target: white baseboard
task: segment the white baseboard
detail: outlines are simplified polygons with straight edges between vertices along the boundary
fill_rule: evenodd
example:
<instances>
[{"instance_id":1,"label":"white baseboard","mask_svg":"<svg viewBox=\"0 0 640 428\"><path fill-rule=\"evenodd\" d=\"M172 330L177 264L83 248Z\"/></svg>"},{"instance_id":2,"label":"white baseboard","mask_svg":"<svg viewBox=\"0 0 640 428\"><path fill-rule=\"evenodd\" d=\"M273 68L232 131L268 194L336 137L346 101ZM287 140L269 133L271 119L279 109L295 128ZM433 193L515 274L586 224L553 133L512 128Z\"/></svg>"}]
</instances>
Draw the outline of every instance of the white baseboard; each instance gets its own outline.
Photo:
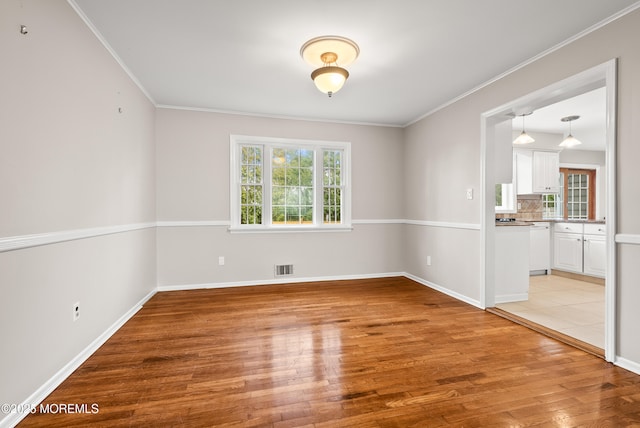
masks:
<instances>
[{"instance_id":1,"label":"white baseboard","mask_svg":"<svg viewBox=\"0 0 640 428\"><path fill-rule=\"evenodd\" d=\"M41 386L18 407L20 408L29 409L39 404L64 381L117 331L142 308L143 304L149 300L156 292L155 288L138 302L127 312L76 356L63 367ZM8 413L0 422L0 428L14 427L30 413Z\"/></svg>"},{"instance_id":2,"label":"white baseboard","mask_svg":"<svg viewBox=\"0 0 640 428\"><path fill-rule=\"evenodd\" d=\"M476 307L480 309L484 309L479 301L475 300L451 290L431 282L424 279L408 273L404 273L404 276L417 282L428 287L461 301Z\"/></svg>"},{"instance_id":3,"label":"white baseboard","mask_svg":"<svg viewBox=\"0 0 640 428\"><path fill-rule=\"evenodd\" d=\"M463 295L405 272L389 272L385 273L363 274L317 277L308 277L304 278L296 277L284 277L264 280L260 280L233 282L209 283L169 285L158 286L158 292L186 290L205 289L223 288L277 284L330 281L349 280L402 276L415 281L456 299L482 309L480 302L469 298Z\"/></svg>"},{"instance_id":4,"label":"white baseboard","mask_svg":"<svg viewBox=\"0 0 640 428\"><path fill-rule=\"evenodd\" d=\"M231 282L209 283L189 284L167 285L158 286L158 292L186 290L204 289L225 288L264 285L310 282L333 281L378 278L401 276L406 276L405 272L389 272L387 273L361 274L334 276L312 277L287 277L285 276L277 278L262 280L241 281Z\"/></svg>"},{"instance_id":5,"label":"white baseboard","mask_svg":"<svg viewBox=\"0 0 640 428\"><path fill-rule=\"evenodd\" d=\"M640 375L640 363L639 363L617 356L615 359L614 364L622 368L630 371L636 374Z\"/></svg>"},{"instance_id":6,"label":"white baseboard","mask_svg":"<svg viewBox=\"0 0 640 428\"><path fill-rule=\"evenodd\" d=\"M41 402L68 377L133 316L142 308L143 304L149 300L156 292L235 287L290 283L330 281L378 278L401 276L405 277L470 305L483 309L480 302L414 275L404 272L390 272L386 273L300 278L288 278L284 277L266 280L214 283L191 284L158 286L157 289L151 291L88 346L22 403L22 408L28 408ZM0 422L0 428L14 427L28 414L9 413ZM640 364L617 356L613 364L640 375Z\"/></svg>"}]
</instances>

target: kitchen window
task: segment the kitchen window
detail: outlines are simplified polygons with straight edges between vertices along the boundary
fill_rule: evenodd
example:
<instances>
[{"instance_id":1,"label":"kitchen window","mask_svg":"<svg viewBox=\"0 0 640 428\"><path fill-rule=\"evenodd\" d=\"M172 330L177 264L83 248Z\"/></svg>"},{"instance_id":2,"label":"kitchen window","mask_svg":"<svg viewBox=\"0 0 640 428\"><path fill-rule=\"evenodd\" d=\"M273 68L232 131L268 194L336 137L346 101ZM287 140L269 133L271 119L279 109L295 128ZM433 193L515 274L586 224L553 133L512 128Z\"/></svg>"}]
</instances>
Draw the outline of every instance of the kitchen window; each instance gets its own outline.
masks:
<instances>
[{"instance_id":1,"label":"kitchen window","mask_svg":"<svg viewBox=\"0 0 640 428\"><path fill-rule=\"evenodd\" d=\"M350 229L350 143L313 141L231 135L231 231L273 231Z\"/></svg>"},{"instance_id":2,"label":"kitchen window","mask_svg":"<svg viewBox=\"0 0 640 428\"><path fill-rule=\"evenodd\" d=\"M561 171L564 177L564 186L566 197L565 210L567 219L595 219L595 170L579 170L562 168Z\"/></svg>"},{"instance_id":3,"label":"kitchen window","mask_svg":"<svg viewBox=\"0 0 640 428\"><path fill-rule=\"evenodd\" d=\"M517 212L515 201L514 189L514 185L510 183L503 184L495 184L495 194L496 198L495 203L495 213L513 213Z\"/></svg>"},{"instance_id":4,"label":"kitchen window","mask_svg":"<svg viewBox=\"0 0 640 428\"><path fill-rule=\"evenodd\" d=\"M580 220L595 219L595 205L596 201L595 196L596 171L588 169L578 169L560 168L560 182L563 183L558 194L543 194L543 218L561 218L569 220Z\"/></svg>"},{"instance_id":5,"label":"kitchen window","mask_svg":"<svg viewBox=\"0 0 640 428\"><path fill-rule=\"evenodd\" d=\"M563 210L562 193L557 193L544 194L542 195L543 215L542 217L545 219L554 219L563 218Z\"/></svg>"}]
</instances>

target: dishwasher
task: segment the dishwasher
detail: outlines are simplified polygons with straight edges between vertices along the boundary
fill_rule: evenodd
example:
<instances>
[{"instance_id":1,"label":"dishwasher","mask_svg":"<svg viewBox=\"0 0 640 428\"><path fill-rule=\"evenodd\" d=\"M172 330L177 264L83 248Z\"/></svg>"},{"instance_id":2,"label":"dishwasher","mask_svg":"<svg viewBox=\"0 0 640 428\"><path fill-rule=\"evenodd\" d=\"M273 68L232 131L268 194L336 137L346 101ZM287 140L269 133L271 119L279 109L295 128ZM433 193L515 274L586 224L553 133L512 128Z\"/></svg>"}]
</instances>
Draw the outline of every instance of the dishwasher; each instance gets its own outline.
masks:
<instances>
[{"instance_id":1,"label":"dishwasher","mask_svg":"<svg viewBox=\"0 0 640 428\"><path fill-rule=\"evenodd\" d=\"M550 233L551 231L549 222L534 222L530 228L530 253L529 267L530 275L543 274L550 274L551 270L551 256L550 258L551 248Z\"/></svg>"}]
</instances>

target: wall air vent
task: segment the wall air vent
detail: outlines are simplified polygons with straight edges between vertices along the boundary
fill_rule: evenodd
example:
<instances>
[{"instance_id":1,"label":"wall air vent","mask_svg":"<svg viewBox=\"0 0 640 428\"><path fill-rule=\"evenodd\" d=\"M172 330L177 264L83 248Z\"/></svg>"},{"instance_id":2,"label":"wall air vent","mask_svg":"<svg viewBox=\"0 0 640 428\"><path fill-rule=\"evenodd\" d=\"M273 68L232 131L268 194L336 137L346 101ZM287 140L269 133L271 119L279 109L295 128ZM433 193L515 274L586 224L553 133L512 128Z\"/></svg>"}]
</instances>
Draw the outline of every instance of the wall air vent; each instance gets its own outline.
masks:
<instances>
[{"instance_id":1,"label":"wall air vent","mask_svg":"<svg viewBox=\"0 0 640 428\"><path fill-rule=\"evenodd\" d=\"M289 264L285 265L275 265L275 275L276 277L289 275L293 275L293 266L292 264Z\"/></svg>"}]
</instances>

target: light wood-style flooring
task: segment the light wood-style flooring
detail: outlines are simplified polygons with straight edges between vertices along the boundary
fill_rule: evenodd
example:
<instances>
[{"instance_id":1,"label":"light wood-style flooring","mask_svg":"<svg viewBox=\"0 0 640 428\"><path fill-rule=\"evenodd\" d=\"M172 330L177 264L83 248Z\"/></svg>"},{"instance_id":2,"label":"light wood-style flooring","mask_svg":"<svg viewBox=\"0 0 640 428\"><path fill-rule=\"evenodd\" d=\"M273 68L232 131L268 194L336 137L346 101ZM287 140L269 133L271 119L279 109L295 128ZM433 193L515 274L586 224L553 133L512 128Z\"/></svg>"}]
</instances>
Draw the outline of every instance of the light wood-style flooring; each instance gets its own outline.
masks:
<instances>
[{"instance_id":1,"label":"light wood-style flooring","mask_svg":"<svg viewBox=\"0 0 640 428\"><path fill-rule=\"evenodd\" d=\"M498 304L498 308L543 326L592 345L598 348L604 348L605 286L601 285L556 275L530 276L529 298L527 301Z\"/></svg>"},{"instance_id":2,"label":"light wood-style flooring","mask_svg":"<svg viewBox=\"0 0 640 428\"><path fill-rule=\"evenodd\" d=\"M594 356L406 279L401 277L377 279L167 292L158 293L121 329L46 399L44 403L97 403L100 411L94 414L31 414L19 426L30 427L189 427L212 426L247 427L414 427L598 426L621 427L640 425L640 377Z\"/></svg>"}]
</instances>

